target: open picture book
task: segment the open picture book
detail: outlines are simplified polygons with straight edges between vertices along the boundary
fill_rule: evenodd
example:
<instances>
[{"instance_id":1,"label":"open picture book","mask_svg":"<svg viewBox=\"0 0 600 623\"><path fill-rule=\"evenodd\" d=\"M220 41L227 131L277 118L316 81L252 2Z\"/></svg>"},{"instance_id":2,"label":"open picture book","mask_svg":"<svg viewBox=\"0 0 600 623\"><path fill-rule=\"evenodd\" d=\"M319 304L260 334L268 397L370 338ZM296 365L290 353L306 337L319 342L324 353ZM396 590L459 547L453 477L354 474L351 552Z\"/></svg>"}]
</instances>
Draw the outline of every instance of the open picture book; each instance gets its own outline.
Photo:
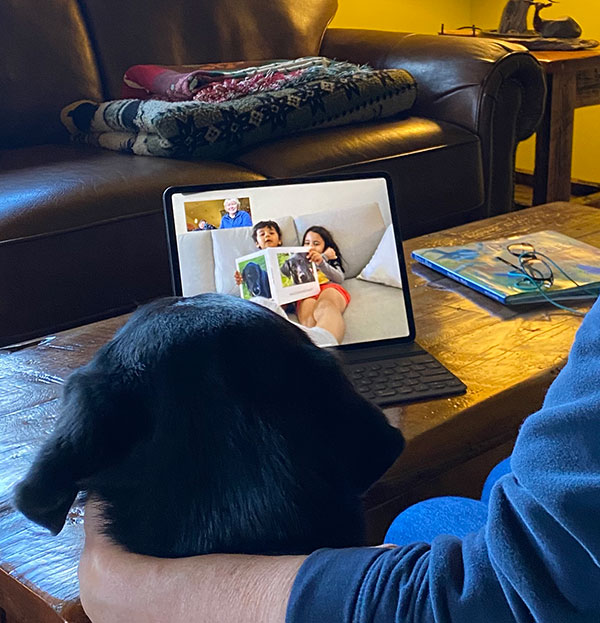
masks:
<instances>
[{"instance_id":1,"label":"open picture book","mask_svg":"<svg viewBox=\"0 0 600 623\"><path fill-rule=\"evenodd\" d=\"M428 248L413 250L412 257L419 262L506 305L542 302L549 300L562 300L597 297L600 291L600 249L554 231L547 230L495 240L481 241L465 245Z\"/></svg>"},{"instance_id":2,"label":"open picture book","mask_svg":"<svg viewBox=\"0 0 600 623\"><path fill-rule=\"evenodd\" d=\"M282 305L319 294L320 290L316 266L307 257L308 247L282 247L268 248L236 259L236 267L242 277L242 282L240 286L240 294L242 298L249 299L259 296L272 299L280 305Z\"/></svg>"}]
</instances>

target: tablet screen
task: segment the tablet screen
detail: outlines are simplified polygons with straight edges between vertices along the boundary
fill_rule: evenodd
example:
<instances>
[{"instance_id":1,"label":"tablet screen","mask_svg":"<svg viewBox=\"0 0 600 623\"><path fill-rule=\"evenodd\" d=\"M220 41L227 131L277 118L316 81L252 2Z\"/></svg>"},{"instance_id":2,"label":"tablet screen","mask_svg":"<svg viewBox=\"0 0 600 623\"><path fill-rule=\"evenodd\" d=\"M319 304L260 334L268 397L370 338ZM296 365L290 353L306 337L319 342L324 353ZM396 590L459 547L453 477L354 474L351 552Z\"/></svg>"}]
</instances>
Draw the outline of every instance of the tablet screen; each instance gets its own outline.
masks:
<instances>
[{"instance_id":1,"label":"tablet screen","mask_svg":"<svg viewBox=\"0 0 600 623\"><path fill-rule=\"evenodd\" d=\"M401 249L399 227L390 204L393 200L386 177L371 176L362 178L318 179L254 182L247 184L173 188L166 190L165 199L170 236L175 289L178 295L191 296L205 292L217 292L246 298L267 306L296 323L315 331L316 342L325 346L354 344L409 337L412 321Z\"/></svg>"}]
</instances>

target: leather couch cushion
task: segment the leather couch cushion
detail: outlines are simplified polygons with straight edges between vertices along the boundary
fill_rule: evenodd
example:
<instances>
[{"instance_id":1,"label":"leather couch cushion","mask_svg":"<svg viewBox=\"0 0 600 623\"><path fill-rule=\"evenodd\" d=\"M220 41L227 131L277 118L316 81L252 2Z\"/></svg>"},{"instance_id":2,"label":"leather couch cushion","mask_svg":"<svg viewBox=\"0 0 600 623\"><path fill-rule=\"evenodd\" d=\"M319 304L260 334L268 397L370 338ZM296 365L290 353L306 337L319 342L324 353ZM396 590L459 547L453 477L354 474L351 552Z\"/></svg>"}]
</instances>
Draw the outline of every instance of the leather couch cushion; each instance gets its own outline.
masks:
<instances>
[{"instance_id":1,"label":"leather couch cushion","mask_svg":"<svg viewBox=\"0 0 600 623\"><path fill-rule=\"evenodd\" d=\"M357 171L387 171L392 176L405 239L456 224L462 219L483 217L479 212L484 201L480 142L476 135L453 124L415 117L354 125L298 135L265 144L240 154L235 162L269 177L281 177Z\"/></svg>"},{"instance_id":2,"label":"leather couch cushion","mask_svg":"<svg viewBox=\"0 0 600 623\"><path fill-rule=\"evenodd\" d=\"M90 147L71 145L43 145L26 148L0 151L0 192L2 196L0 207L0 241L54 232L104 221L151 212L160 212L162 208L162 193L166 187L173 185L255 180L263 177L236 165L208 160L198 162L144 157L117 153Z\"/></svg>"},{"instance_id":3,"label":"leather couch cushion","mask_svg":"<svg viewBox=\"0 0 600 623\"><path fill-rule=\"evenodd\" d=\"M163 0L145 0L143 8L140 3L121 0L82 0L82 6L97 44L103 80L107 87L105 99L113 99L119 96L123 73L129 66L137 64L161 64L174 65L211 62L289 58L318 54L325 29L337 9L337 0L278 0L274 2L263 0L172 0L166 4Z\"/></svg>"},{"instance_id":4,"label":"leather couch cushion","mask_svg":"<svg viewBox=\"0 0 600 623\"><path fill-rule=\"evenodd\" d=\"M258 175L236 166L224 163L176 161L125 155L91 148L46 145L0 152L0 267L0 290L2 297L0 308L0 346L130 310L134 305L172 292L161 195L168 185L261 179Z\"/></svg>"},{"instance_id":5,"label":"leather couch cushion","mask_svg":"<svg viewBox=\"0 0 600 623\"><path fill-rule=\"evenodd\" d=\"M34 144L56 141L66 141L68 135L59 120L60 110L67 104L75 100L87 98L96 99L101 98L101 89L98 74L89 39L76 0L47 1L33 0L1 0L0 5L0 23L1 27L0 48L0 146L10 146Z\"/></svg>"}]
</instances>

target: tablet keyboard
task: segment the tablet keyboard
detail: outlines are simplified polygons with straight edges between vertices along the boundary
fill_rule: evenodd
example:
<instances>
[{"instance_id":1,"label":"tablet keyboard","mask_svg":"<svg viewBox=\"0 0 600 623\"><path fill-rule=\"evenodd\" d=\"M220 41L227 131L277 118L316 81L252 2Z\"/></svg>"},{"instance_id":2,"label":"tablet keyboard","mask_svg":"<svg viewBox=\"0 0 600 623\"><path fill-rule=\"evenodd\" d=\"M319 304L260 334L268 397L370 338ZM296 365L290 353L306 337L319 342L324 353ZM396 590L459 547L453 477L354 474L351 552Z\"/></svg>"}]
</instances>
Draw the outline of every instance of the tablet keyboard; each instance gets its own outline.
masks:
<instances>
[{"instance_id":1,"label":"tablet keyboard","mask_svg":"<svg viewBox=\"0 0 600 623\"><path fill-rule=\"evenodd\" d=\"M348 375L361 395L375 403L381 406L441 397L463 393L466 389L465 385L432 356L427 353L421 353L389 359L345 365L346 370Z\"/></svg>"}]
</instances>

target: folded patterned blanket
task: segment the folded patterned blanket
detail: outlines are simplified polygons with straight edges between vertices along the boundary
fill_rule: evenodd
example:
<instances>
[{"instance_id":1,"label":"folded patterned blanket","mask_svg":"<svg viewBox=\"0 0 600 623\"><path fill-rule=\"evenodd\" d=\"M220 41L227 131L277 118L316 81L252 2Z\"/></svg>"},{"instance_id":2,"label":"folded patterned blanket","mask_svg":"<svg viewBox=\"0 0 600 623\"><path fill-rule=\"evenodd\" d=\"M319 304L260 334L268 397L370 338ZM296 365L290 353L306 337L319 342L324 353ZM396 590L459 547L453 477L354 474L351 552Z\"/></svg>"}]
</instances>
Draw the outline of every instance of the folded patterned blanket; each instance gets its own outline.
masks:
<instances>
[{"instance_id":1,"label":"folded patterned blanket","mask_svg":"<svg viewBox=\"0 0 600 623\"><path fill-rule=\"evenodd\" d=\"M346 63L313 66L305 69L310 74L292 85L284 84L283 88L250 94L230 101L209 102L193 100L177 101L126 99L98 103L87 101L76 102L63 109L61 118L75 140L101 146L110 149L142 155L182 158L226 159L253 145L298 132L388 117L410 109L416 97L416 83L405 70L376 70Z\"/></svg>"},{"instance_id":2,"label":"folded patterned blanket","mask_svg":"<svg viewBox=\"0 0 600 623\"><path fill-rule=\"evenodd\" d=\"M171 101L183 101L193 99L209 101L203 94L215 87L226 87L225 91L234 91L233 86L247 82L255 83L260 80L267 85L272 84L275 76L279 84L273 87L267 86L263 90L281 88L282 82L292 86L294 82L306 81L320 77L324 73L339 73L345 71L353 71L355 65L326 58L310 56L291 60L259 61L244 61L225 63L205 64L198 66L176 66L136 65L128 69L123 76L122 98L153 99L165 99ZM253 91L239 94L246 95ZM305 71L314 68L312 72Z\"/></svg>"}]
</instances>

